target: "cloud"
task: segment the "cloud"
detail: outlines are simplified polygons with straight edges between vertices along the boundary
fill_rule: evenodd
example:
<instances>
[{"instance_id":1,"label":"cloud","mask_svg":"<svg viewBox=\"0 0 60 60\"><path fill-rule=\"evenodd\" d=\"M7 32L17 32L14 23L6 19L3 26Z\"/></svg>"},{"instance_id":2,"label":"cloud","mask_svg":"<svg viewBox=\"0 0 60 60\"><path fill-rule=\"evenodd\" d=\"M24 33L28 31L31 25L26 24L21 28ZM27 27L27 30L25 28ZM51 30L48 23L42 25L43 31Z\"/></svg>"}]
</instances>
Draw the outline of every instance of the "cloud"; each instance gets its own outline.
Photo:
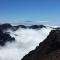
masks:
<instances>
[{"instance_id":1,"label":"cloud","mask_svg":"<svg viewBox=\"0 0 60 60\"><path fill-rule=\"evenodd\" d=\"M0 60L22 60L20 59L24 57L22 56L26 56L24 55L28 54L29 51L30 53L30 51L35 49L37 45L38 47L39 43L43 41L48 35L51 30L52 29L46 28L48 29L44 28L40 29L42 30L28 29L19 28L19 29L15 31L9 30L6 31L11 33L10 34L10 35L15 38L16 41L11 43L7 42L9 43L5 43L7 44L3 47L0 47ZM16 35L15 36L15 34L16 34Z\"/></svg>"}]
</instances>

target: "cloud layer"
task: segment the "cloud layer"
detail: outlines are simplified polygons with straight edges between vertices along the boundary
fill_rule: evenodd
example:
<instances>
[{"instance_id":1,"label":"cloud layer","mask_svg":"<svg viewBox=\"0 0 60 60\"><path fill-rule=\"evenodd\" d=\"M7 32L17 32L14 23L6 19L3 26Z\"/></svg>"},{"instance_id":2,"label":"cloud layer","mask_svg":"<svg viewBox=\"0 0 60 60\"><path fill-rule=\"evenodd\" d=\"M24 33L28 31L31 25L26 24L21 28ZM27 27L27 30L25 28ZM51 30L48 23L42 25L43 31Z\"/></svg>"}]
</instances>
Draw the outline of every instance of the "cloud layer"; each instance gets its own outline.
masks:
<instances>
[{"instance_id":1,"label":"cloud layer","mask_svg":"<svg viewBox=\"0 0 60 60\"><path fill-rule=\"evenodd\" d=\"M15 41L10 43L11 42L7 42L5 46L4 47L0 47L0 60L22 60L20 59L24 57L22 56L24 56L30 52L30 51L35 49L37 45L38 47L39 43L43 41L48 35L51 30L50 28L44 28L37 30L39 29L30 29L26 28L28 29L20 28L19 29L15 31L9 30L6 31L11 33L9 33L10 35L11 36L15 38Z\"/></svg>"}]
</instances>

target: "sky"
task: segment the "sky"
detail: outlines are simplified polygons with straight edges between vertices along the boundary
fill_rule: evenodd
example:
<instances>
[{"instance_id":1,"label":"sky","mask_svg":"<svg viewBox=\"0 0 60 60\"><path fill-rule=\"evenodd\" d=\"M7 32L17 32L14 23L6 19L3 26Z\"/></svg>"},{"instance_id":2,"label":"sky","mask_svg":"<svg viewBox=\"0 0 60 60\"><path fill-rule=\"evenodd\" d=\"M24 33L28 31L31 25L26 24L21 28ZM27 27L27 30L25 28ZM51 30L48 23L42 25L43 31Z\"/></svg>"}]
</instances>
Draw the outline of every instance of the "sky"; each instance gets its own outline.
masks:
<instances>
[{"instance_id":1,"label":"sky","mask_svg":"<svg viewBox=\"0 0 60 60\"><path fill-rule=\"evenodd\" d=\"M24 22L30 22L37 23L35 22L42 23L55 24L60 25L60 0L0 0L0 23L5 22L17 23Z\"/></svg>"}]
</instances>

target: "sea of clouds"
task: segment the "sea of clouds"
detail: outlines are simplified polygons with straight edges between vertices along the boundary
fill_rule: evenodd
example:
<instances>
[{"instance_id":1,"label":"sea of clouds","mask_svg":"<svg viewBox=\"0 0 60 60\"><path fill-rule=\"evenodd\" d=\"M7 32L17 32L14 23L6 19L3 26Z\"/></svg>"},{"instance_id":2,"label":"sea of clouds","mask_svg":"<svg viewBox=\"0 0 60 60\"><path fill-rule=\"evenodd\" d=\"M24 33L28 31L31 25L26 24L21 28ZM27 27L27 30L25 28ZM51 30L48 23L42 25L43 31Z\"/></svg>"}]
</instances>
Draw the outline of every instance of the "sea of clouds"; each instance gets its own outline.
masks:
<instances>
[{"instance_id":1,"label":"sea of clouds","mask_svg":"<svg viewBox=\"0 0 60 60\"><path fill-rule=\"evenodd\" d=\"M10 30L10 29L5 32L9 32L10 36L14 37L15 39L15 41L13 42L7 42L5 46L1 47L0 48L0 60L21 60L23 57L24 56L29 53L29 52L33 50L38 46L39 46L39 43L43 41L49 34L51 30L51 28L47 27L48 28L36 29L32 29L26 28L28 29L20 28L18 30L14 31Z\"/></svg>"}]
</instances>

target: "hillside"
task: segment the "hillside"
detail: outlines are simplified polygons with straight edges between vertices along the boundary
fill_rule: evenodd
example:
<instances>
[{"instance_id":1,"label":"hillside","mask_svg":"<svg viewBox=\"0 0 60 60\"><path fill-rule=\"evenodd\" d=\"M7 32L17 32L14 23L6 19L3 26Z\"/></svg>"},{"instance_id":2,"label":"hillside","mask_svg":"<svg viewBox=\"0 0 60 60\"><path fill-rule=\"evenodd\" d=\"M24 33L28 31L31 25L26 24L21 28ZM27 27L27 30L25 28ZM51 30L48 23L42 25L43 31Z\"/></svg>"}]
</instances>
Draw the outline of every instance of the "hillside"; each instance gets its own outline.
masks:
<instances>
[{"instance_id":1,"label":"hillside","mask_svg":"<svg viewBox=\"0 0 60 60\"><path fill-rule=\"evenodd\" d=\"M36 49L30 52L28 52L30 53L25 56L24 57L22 60L60 60L60 30L52 30L46 39L41 43L40 44L37 48L36 46Z\"/></svg>"}]
</instances>

